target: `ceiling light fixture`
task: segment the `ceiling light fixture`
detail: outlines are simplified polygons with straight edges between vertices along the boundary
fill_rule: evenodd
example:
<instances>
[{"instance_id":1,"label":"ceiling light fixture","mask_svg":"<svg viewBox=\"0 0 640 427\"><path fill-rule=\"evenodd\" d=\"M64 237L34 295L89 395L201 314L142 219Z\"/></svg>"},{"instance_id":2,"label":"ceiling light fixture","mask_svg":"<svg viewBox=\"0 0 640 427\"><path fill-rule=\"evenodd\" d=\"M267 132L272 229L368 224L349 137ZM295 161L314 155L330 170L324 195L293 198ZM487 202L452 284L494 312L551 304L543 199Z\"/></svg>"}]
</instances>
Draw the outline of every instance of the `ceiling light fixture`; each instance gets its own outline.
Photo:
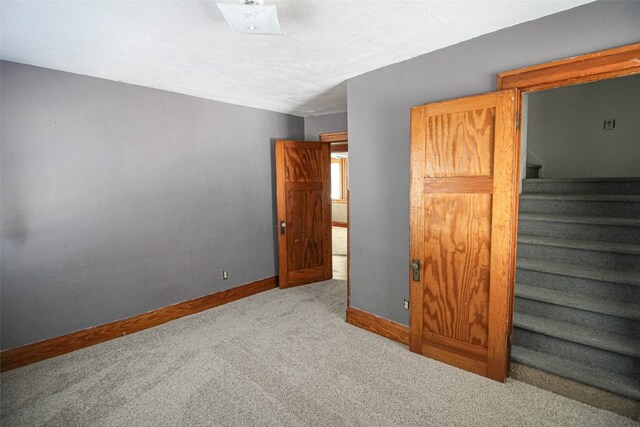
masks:
<instances>
[{"instance_id":1,"label":"ceiling light fixture","mask_svg":"<svg viewBox=\"0 0 640 427\"><path fill-rule=\"evenodd\" d=\"M262 0L241 0L239 4L217 3L218 8L227 22L231 30L238 33L260 35L282 35L278 18L275 4L265 5Z\"/></svg>"}]
</instances>

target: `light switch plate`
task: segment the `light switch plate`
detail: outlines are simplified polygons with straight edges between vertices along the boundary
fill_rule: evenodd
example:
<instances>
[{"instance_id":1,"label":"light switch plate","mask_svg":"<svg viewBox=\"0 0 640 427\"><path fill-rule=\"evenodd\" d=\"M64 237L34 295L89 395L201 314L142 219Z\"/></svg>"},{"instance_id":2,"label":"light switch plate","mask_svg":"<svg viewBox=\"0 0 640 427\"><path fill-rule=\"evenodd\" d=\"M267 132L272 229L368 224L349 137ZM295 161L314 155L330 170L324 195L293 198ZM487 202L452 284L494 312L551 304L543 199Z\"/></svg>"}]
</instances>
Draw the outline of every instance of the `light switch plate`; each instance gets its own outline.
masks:
<instances>
[{"instance_id":1,"label":"light switch plate","mask_svg":"<svg viewBox=\"0 0 640 427\"><path fill-rule=\"evenodd\" d=\"M613 130L615 127L615 118L604 119L604 130Z\"/></svg>"}]
</instances>

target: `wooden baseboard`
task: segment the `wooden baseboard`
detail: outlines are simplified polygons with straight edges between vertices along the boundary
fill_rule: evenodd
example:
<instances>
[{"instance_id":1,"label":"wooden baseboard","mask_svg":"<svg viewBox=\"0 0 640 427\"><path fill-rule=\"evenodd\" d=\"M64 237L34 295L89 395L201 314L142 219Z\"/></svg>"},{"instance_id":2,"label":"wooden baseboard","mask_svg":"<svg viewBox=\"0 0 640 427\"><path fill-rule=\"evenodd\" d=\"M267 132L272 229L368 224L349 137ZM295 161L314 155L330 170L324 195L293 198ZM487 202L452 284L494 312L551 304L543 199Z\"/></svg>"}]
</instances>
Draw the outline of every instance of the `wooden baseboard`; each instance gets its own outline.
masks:
<instances>
[{"instance_id":1,"label":"wooden baseboard","mask_svg":"<svg viewBox=\"0 0 640 427\"><path fill-rule=\"evenodd\" d=\"M347 228L348 227L348 223L344 222L334 221L332 221L332 226L341 227Z\"/></svg>"},{"instance_id":2,"label":"wooden baseboard","mask_svg":"<svg viewBox=\"0 0 640 427\"><path fill-rule=\"evenodd\" d=\"M409 330L407 326L374 315L364 311L348 307L346 311L346 322L353 325L374 333L385 337L406 345L409 345Z\"/></svg>"},{"instance_id":3,"label":"wooden baseboard","mask_svg":"<svg viewBox=\"0 0 640 427\"><path fill-rule=\"evenodd\" d=\"M247 297L276 287L278 282L277 276L243 285L195 299L175 304L125 319L105 324L0 352L0 373L23 366L130 334L192 314L196 313Z\"/></svg>"}]
</instances>

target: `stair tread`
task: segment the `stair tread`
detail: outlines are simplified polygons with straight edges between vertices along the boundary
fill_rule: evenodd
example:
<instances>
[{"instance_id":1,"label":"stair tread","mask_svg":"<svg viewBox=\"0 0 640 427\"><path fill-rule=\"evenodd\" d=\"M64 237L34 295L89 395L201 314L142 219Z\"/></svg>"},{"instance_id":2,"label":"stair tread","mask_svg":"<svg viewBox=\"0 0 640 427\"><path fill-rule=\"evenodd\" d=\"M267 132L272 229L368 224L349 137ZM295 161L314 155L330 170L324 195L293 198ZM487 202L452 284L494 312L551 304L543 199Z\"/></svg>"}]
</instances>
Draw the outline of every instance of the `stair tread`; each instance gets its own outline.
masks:
<instances>
[{"instance_id":1,"label":"stair tread","mask_svg":"<svg viewBox=\"0 0 640 427\"><path fill-rule=\"evenodd\" d=\"M522 257L518 257L517 262L517 268L561 275L614 283L618 283L636 286L640 286L640 272L634 271L619 271L589 268L579 265L539 260L527 259Z\"/></svg>"},{"instance_id":2,"label":"stair tread","mask_svg":"<svg viewBox=\"0 0 640 427\"><path fill-rule=\"evenodd\" d=\"M523 243L557 247L598 251L620 253L636 255L640 255L640 245L621 243L615 243L596 241L589 241L542 236L522 235L518 235L518 243Z\"/></svg>"},{"instance_id":3,"label":"stair tread","mask_svg":"<svg viewBox=\"0 0 640 427\"><path fill-rule=\"evenodd\" d=\"M522 193L520 197L521 199L538 200L551 200L574 201L594 201L627 202L640 202L640 195L607 194L566 194L544 193Z\"/></svg>"},{"instance_id":4,"label":"stair tread","mask_svg":"<svg viewBox=\"0 0 640 427\"><path fill-rule=\"evenodd\" d=\"M519 328L565 340L633 357L640 358L640 340L629 336L616 335L608 332L595 329L577 324L526 314L516 312L514 316L514 326Z\"/></svg>"},{"instance_id":5,"label":"stair tread","mask_svg":"<svg viewBox=\"0 0 640 427\"><path fill-rule=\"evenodd\" d=\"M529 213L521 213L519 216L519 220L524 220L546 222L553 222L566 223L583 224L606 225L621 226L636 227L640 227L640 219L635 218L615 217L589 216L554 215Z\"/></svg>"},{"instance_id":6,"label":"stair tread","mask_svg":"<svg viewBox=\"0 0 640 427\"><path fill-rule=\"evenodd\" d=\"M567 292L523 284L516 283L515 292L516 297L539 301L576 309L630 319L636 319L640 320L640 304L628 303L607 300L599 297L593 297L586 295L580 295L573 292Z\"/></svg>"},{"instance_id":7,"label":"stair tread","mask_svg":"<svg viewBox=\"0 0 640 427\"><path fill-rule=\"evenodd\" d=\"M633 378L626 377L604 369L595 367L578 362L572 359L570 360L555 355L534 350L521 346L513 345L511 353L512 360L537 369L567 378L596 387L624 396L634 399L640 400L640 384Z\"/></svg>"}]
</instances>

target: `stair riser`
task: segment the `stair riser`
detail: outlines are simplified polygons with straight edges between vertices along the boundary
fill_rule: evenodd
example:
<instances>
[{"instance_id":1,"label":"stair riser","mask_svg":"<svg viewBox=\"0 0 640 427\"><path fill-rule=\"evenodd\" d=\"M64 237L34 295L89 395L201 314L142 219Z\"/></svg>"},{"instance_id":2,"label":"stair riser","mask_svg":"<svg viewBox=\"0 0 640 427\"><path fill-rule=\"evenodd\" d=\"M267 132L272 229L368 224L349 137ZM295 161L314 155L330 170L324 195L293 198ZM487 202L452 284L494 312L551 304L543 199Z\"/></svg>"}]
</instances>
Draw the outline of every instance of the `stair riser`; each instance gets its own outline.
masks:
<instances>
[{"instance_id":1,"label":"stair riser","mask_svg":"<svg viewBox=\"0 0 640 427\"><path fill-rule=\"evenodd\" d=\"M515 283L515 296L519 298L550 303L561 306L565 306L580 310L588 311L616 317L622 317L630 319L640 320L640 305L631 302L613 301L608 298L596 298L580 293L564 292L560 294L553 290L541 287L534 287L520 283Z\"/></svg>"},{"instance_id":2,"label":"stair riser","mask_svg":"<svg viewBox=\"0 0 640 427\"><path fill-rule=\"evenodd\" d=\"M611 316L547 303L543 302L525 299L518 297L515 300L514 310L515 316L519 313L550 319L563 322L577 324L598 330L618 335L622 335L630 337L640 338L640 321Z\"/></svg>"},{"instance_id":3,"label":"stair riser","mask_svg":"<svg viewBox=\"0 0 640 427\"><path fill-rule=\"evenodd\" d=\"M594 216L631 217L635 218L640 217L640 203L636 202L587 201L577 200L545 200L520 198L520 213L534 213L555 215Z\"/></svg>"},{"instance_id":4,"label":"stair riser","mask_svg":"<svg viewBox=\"0 0 640 427\"><path fill-rule=\"evenodd\" d=\"M539 352L519 346L514 345L512 353L512 360L519 363L592 386L635 400L640 400L640 385L635 377L628 376L623 376L611 371L603 370L587 365L575 363L571 363L570 360Z\"/></svg>"},{"instance_id":5,"label":"stair riser","mask_svg":"<svg viewBox=\"0 0 640 427\"><path fill-rule=\"evenodd\" d=\"M603 241L617 243L637 244L640 240L640 227L631 227L604 225L552 222L520 219L518 226L519 234L524 235L542 236L591 241Z\"/></svg>"},{"instance_id":6,"label":"stair riser","mask_svg":"<svg viewBox=\"0 0 640 427\"><path fill-rule=\"evenodd\" d=\"M640 194L640 181L636 180L632 181L593 181L557 182L531 181L525 180L522 187L523 193L571 194Z\"/></svg>"},{"instance_id":7,"label":"stair riser","mask_svg":"<svg viewBox=\"0 0 640 427\"><path fill-rule=\"evenodd\" d=\"M516 327L513 332L512 343L516 345L543 352L571 360L588 365L612 371L621 375L640 375L640 361L639 359L602 350L530 331Z\"/></svg>"},{"instance_id":8,"label":"stair riser","mask_svg":"<svg viewBox=\"0 0 640 427\"><path fill-rule=\"evenodd\" d=\"M640 301L640 286L617 283L574 277L517 268L516 273L516 279L518 283L541 287L555 290L573 292L577 294L603 298L611 300L624 302L633 301Z\"/></svg>"},{"instance_id":9,"label":"stair riser","mask_svg":"<svg viewBox=\"0 0 640 427\"><path fill-rule=\"evenodd\" d=\"M640 256L635 254L627 254L598 251L594 251L572 248L565 248L518 242L517 255L524 258L554 262L567 263L587 266L591 268L598 268L616 271L640 271Z\"/></svg>"},{"instance_id":10,"label":"stair riser","mask_svg":"<svg viewBox=\"0 0 640 427\"><path fill-rule=\"evenodd\" d=\"M640 301L640 254L584 249L526 242L536 236L590 242L603 242L636 245L640 244L640 227L618 225L573 223L520 218L518 228L517 262L516 280L519 285L528 285L517 288L514 306L513 360L543 370L635 399L640 398L640 323L632 302ZM640 194L640 178L603 180L567 180L552 182L541 180L524 180L519 208L520 213L562 216L593 217L593 221L601 221L596 217L640 218L640 201L636 200ZM525 269L534 267L537 260L540 268L558 269L558 273L590 275L624 283L612 283L605 280L583 278ZM564 292L557 298L563 305L540 301L553 298L554 294L545 290ZM608 314L576 308L577 305L608 313ZM598 197L611 200L589 200ZM615 306L616 300L623 304ZM581 271L579 265L588 270ZM628 197L610 197L617 195Z\"/></svg>"}]
</instances>

